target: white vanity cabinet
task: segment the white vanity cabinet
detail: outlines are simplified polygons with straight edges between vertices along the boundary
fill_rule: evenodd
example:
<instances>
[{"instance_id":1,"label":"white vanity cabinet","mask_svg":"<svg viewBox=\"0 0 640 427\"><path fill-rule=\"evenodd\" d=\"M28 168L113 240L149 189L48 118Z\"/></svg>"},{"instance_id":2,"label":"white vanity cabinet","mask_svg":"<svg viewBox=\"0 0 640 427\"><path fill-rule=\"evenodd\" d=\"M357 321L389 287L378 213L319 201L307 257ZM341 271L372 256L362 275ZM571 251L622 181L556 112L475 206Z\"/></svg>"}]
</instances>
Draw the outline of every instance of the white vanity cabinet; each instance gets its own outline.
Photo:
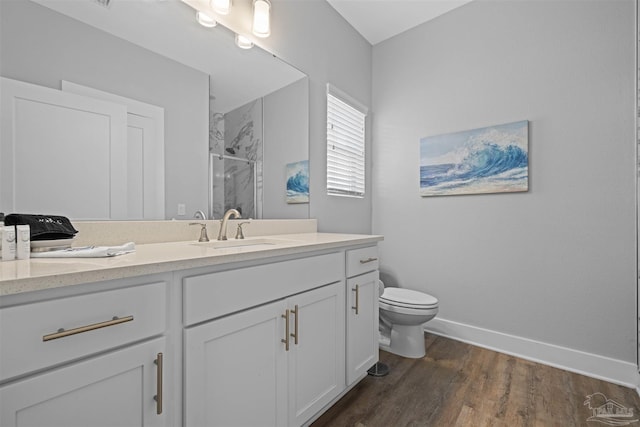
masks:
<instances>
[{"instance_id":1,"label":"white vanity cabinet","mask_svg":"<svg viewBox=\"0 0 640 427\"><path fill-rule=\"evenodd\" d=\"M276 263L184 278L185 322L188 326L184 332L185 354L185 426L300 426L344 391L345 299L344 262L342 253L332 253ZM191 322L207 320L202 301L209 306L209 318L214 320L190 326Z\"/></svg>"},{"instance_id":2,"label":"white vanity cabinet","mask_svg":"<svg viewBox=\"0 0 640 427\"><path fill-rule=\"evenodd\" d=\"M167 418L163 409L164 376L166 340L162 335L166 328L166 282L160 282L126 288L4 307L0 309L0 422L3 427L66 426L165 426Z\"/></svg>"},{"instance_id":3,"label":"white vanity cabinet","mask_svg":"<svg viewBox=\"0 0 640 427\"><path fill-rule=\"evenodd\" d=\"M62 426L66 427L165 426L165 417L162 413L158 414L159 403L154 400L154 396L158 396L158 380L162 375L155 364L159 354L165 354L165 339L160 338L51 371L0 387L0 424L4 427L45 427Z\"/></svg>"},{"instance_id":4,"label":"white vanity cabinet","mask_svg":"<svg viewBox=\"0 0 640 427\"><path fill-rule=\"evenodd\" d=\"M378 288L379 275L378 270L378 259L377 246L346 250L347 298L347 312L346 319L347 323L346 374L347 385L351 385L365 374L378 360L379 353L378 340L378 299L379 295Z\"/></svg>"},{"instance_id":5,"label":"white vanity cabinet","mask_svg":"<svg viewBox=\"0 0 640 427\"><path fill-rule=\"evenodd\" d=\"M271 250L223 250L211 256L212 249L189 244L140 245L135 256L92 261L97 267L65 276L70 264L50 262L54 272L25 282L31 289L10 293L7 288L0 288L5 293L0 299L0 427L89 427L176 426L195 427L270 426L279 427L308 425L365 377L367 369L378 361L378 269L376 237L311 233L299 246L285 246ZM20 262L0 264L0 286L3 275ZM44 267L45 261L29 260L32 270Z\"/></svg>"}]
</instances>

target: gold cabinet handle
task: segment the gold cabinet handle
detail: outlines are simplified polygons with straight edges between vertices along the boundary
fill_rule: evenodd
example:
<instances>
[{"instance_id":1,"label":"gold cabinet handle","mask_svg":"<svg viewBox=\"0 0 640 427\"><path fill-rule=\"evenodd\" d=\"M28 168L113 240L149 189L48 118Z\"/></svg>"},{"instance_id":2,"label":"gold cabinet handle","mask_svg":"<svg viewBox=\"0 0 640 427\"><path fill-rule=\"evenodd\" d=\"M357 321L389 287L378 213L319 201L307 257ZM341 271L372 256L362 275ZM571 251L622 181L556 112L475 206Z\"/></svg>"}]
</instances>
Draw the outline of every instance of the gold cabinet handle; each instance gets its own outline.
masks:
<instances>
[{"instance_id":1,"label":"gold cabinet handle","mask_svg":"<svg viewBox=\"0 0 640 427\"><path fill-rule=\"evenodd\" d=\"M285 351L289 351L289 338L290 334L289 327L289 319L290 311L288 308L283 316L282 314L281 317L285 319L285 338L280 341L285 344Z\"/></svg>"},{"instance_id":2,"label":"gold cabinet handle","mask_svg":"<svg viewBox=\"0 0 640 427\"><path fill-rule=\"evenodd\" d=\"M294 320L295 318L294 325L294 333L290 336L294 338L294 344L298 346L298 340L299 336L298 332L299 320L299 310L298 305L295 305L295 308L290 312L295 315Z\"/></svg>"},{"instance_id":3,"label":"gold cabinet handle","mask_svg":"<svg viewBox=\"0 0 640 427\"><path fill-rule=\"evenodd\" d=\"M355 306L350 307L355 310L355 314L358 315L359 313L359 285L357 284L354 286L356 287L351 290L355 292Z\"/></svg>"},{"instance_id":4,"label":"gold cabinet handle","mask_svg":"<svg viewBox=\"0 0 640 427\"><path fill-rule=\"evenodd\" d=\"M162 414L163 408L163 353L158 353L155 361L153 362L157 365L156 370L157 382L157 386L156 395L153 397L156 402L156 411L157 415Z\"/></svg>"},{"instance_id":5,"label":"gold cabinet handle","mask_svg":"<svg viewBox=\"0 0 640 427\"><path fill-rule=\"evenodd\" d=\"M60 329L57 332L46 335L45 334L42 338L43 341L48 341L66 337L73 335L90 331L98 329L112 326L124 323L135 320L134 319L133 315L119 318L115 316L110 320L89 325L83 326L68 330Z\"/></svg>"},{"instance_id":6,"label":"gold cabinet handle","mask_svg":"<svg viewBox=\"0 0 640 427\"><path fill-rule=\"evenodd\" d=\"M370 257L366 259L361 259L360 262L362 264L364 264L376 261L379 259L376 257Z\"/></svg>"}]
</instances>

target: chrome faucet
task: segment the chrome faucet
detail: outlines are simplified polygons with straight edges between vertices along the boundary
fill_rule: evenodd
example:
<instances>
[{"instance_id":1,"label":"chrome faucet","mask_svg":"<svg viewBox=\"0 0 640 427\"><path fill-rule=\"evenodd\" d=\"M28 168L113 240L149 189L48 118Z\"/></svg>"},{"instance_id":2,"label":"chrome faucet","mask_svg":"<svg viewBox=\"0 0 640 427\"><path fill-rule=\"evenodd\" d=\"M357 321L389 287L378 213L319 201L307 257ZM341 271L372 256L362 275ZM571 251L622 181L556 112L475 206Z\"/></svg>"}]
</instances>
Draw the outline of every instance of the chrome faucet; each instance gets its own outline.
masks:
<instances>
[{"instance_id":1,"label":"chrome faucet","mask_svg":"<svg viewBox=\"0 0 640 427\"><path fill-rule=\"evenodd\" d=\"M227 223L228 219L232 216L235 218L241 218L241 215L238 210L234 209L228 209L221 220L220 228L217 240L227 240Z\"/></svg>"}]
</instances>

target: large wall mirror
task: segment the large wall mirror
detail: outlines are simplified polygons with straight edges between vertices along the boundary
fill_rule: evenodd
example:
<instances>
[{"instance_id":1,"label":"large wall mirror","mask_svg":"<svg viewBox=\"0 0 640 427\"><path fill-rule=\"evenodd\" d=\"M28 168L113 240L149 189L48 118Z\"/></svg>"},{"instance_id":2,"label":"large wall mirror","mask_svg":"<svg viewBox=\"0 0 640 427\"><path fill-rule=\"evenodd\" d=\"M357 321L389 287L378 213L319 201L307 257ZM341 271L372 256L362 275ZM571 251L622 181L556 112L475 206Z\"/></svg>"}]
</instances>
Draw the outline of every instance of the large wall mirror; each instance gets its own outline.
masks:
<instances>
[{"instance_id":1,"label":"large wall mirror","mask_svg":"<svg viewBox=\"0 0 640 427\"><path fill-rule=\"evenodd\" d=\"M204 28L195 21L195 11L183 2L113 0L109 2L61 0L1 0L0 5L0 71L3 93L14 93L14 101L3 103L3 129L11 115L25 130L4 132L0 142L1 212L64 214L74 219L191 219L198 210L218 219L227 208L239 208L246 218L309 218L308 202L287 197L287 182L293 168L308 161L309 82L305 74L258 47L242 50L235 45L233 32L223 27ZM103 138L94 128L54 135L60 126L102 116L105 107L108 111ZM56 104L59 97L62 111L77 110L64 103L91 98L97 102L82 109L81 114L52 113L39 107ZM128 125L122 138L127 146L120 147L112 127L122 119ZM23 93L42 92L47 102L23 104ZM33 122L21 121L20 115L30 109L41 115ZM76 146L62 147L76 137Z\"/></svg>"}]
</instances>

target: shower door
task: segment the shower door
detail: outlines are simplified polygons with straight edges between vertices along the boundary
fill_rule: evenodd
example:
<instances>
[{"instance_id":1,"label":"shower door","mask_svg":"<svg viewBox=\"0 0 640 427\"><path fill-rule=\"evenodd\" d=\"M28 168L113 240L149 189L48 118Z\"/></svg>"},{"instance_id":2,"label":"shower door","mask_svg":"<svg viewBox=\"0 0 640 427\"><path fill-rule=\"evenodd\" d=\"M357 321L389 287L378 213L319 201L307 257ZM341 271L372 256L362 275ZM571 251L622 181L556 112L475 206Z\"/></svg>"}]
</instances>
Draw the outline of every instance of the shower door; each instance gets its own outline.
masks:
<instances>
[{"instance_id":1,"label":"shower door","mask_svg":"<svg viewBox=\"0 0 640 427\"><path fill-rule=\"evenodd\" d=\"M210 153L210 204L209 209L211 218L221 218L228 209L237 209L241 214L243 218L262 218L261 203L258 163L256 161L225 155Z\"/></svg>"}]
</instances>

